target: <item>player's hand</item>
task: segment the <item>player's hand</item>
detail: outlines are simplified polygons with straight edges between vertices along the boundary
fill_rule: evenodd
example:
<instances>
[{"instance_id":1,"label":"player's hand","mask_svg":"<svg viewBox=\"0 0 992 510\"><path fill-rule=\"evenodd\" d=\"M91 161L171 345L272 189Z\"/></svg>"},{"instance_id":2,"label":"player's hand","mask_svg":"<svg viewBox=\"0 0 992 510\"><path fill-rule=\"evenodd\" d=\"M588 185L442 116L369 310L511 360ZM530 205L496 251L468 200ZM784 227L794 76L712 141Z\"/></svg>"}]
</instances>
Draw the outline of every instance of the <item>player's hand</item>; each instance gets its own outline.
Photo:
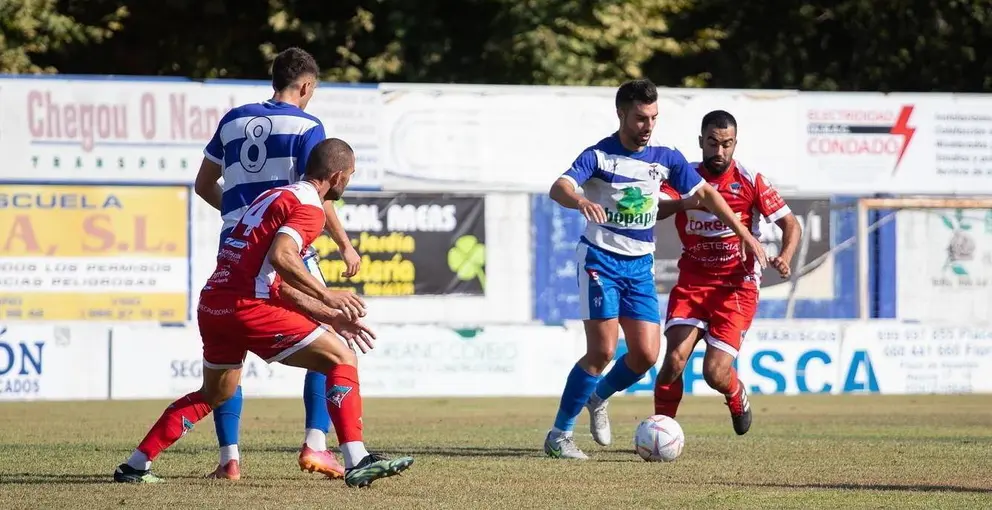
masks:
<instances>
[{"instance_id":1,"label":"player's hand","mask_svg":"<svg viewBox=\"0 0 992 510\"><path fill-rule=\"evenodd\" d=\"M741 240L744 248L743 257L746 263L749 257L755 257L759 263L761 268L763 269L768 267L768 259L763 246L753 235L747 235Z\"/></svg>"},{"instance_id":2,"label":"player's hand","mask_svg":"<svg viewBox=\"0 0 992 510\"><path fill-rule=\"evenodd\" d=\"M343 277L349 278L358 274L361 263L361 258L360 256L353 246L348 246L342 253L343 260L346 264L346 270L342 274Z\"/></svg>"},{"instance_id":3,"label":"player's hand","mask_svg":"<svg viewBox=\"0 0 992 510\"><path fill-rule=\"evenodd\" d=\"M374 348L374 341L376 337L373 331L361 321L346 321L341 320L335 321L332 326L339 335L346 340L350 348L355 349L356 345L363 355Z\"/></svg>"},{"instance_id":4,"label":"player's hand","mask_svg":"<svg viewBox=\"0 0 992 510\"><path fill-rule=\"evenodd\" d=\"M772 267L777 270L783 279L788 279L791 274L791 268L789 263L780 256L770 257L769 262Z\"/></svg>"},{"instance_id":5,"label":"player's hand","mask_svg":"<svg viewBox=\"0 0 992 510\"><path fill-rule=\"evenodd\" d=\"M578 209L588 221L601 224L606 222L607 220L605 211L602 206L585 199L582 199L578 204Z\"/></svg>"},{"instance_id":6,"label":"player's hand","mask_svg":"<svg viewBox=\"0 0 992 510\"><path fill-rule=\"evenodd\" d=\"M366 309L364 301L356 294L352 291L346 290L328 290L324 295L322 302L329 307L335 310L339 310L344 314L344 318L350 321L355 321L366 315Z\"/></svg>"}]
</instances>

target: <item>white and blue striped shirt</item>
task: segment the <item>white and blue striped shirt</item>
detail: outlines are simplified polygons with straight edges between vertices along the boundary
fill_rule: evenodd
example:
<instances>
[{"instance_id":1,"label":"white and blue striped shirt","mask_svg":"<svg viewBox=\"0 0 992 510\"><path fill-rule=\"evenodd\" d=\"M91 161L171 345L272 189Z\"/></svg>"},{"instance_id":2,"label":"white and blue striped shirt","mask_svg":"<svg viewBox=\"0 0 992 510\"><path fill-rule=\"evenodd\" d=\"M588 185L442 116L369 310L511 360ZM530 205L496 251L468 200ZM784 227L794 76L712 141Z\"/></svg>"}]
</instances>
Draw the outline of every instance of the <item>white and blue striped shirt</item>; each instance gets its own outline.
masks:
<instances>
[{"instance_id":1,"label":"white and blue striped shirt","mask_svg":"<svg viewBox=\"0 0 992 510\"><path fill-rule=\"evenodd\" d=\"M685 198L695 193L705 183L679 150L667 147L650 145L637 152L626 150L615 133L582 152L562 176L584 192L585 198L602 206L608 221L603 224L589 222L583 235L584 240L592 245L621 255L640 256L655 252L654 234L661 184L666 181Z\"/></svg>"},{"instance_id":2,"label":"white and blue striped shirt","mask_svg":"<svg viewBox=\"0 0 992 510\"><path fill-rule=\"evenodd\" d=\"M204 149L205 157L221 166L224 178L221 211L225 230L234 226L254 199L266 190L296 182L305 171L308 157L313 148L327 137L321 121L292 104L270 100L264 102L247 104L232 109L222 118L214 135Z\"/></svg>"}]
</instances>

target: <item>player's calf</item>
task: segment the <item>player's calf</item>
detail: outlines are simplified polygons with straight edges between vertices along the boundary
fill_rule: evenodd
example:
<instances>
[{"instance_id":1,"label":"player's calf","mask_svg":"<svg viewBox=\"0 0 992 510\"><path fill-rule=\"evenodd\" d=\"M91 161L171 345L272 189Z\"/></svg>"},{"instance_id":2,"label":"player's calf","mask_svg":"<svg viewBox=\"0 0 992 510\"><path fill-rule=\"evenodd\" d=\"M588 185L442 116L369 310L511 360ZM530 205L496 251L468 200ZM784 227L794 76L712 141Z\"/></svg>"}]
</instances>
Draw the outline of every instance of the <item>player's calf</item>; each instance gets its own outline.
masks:
<instances>
[{"instance_id":1,"label":"player's calf","mask_svg":"<svg viewBox=\"0 0 992 510\"><path fill-rule=\"evenodd\" d=\"M665 334L667 342L667 347L664 361L657 377L654 389L654 408L655 414L675 418L684 392L682 374L692 350L700 337L701 330L693 326L683 325L676 325L668 328Z\"/></svg>"},{"instance_id":2,"label":"player's calf","mask_svg":"<svg viewBox=\"0 0 992 510\"><path fill-rule=\"evenodd\" d=\"M414 460L410 457L389 459L367 451L363 440L362 407L356 355L330 331L324 331L312 342L283 359L281 363L310 370L324 372L327 376L325 391L328 411L333 423L345 464L344 481L350 486L365 487L377 479L396 475L410 467Z\"/></svg>"},{"instance_id":3,"label":"player's calf","mask_svg":"<svg viewBox=\"0 0 992 510\"><path fill-rule=\"evenodd\" d=\"M746 390L738 377L733 365L735 359L734 355L716 347L709 346L704 357L703 370L704 379L710 387L724 395L730 412L734 429L738 435L743 435L749 430L752 420L752 415Z\"/></svg>"}]
</instances>

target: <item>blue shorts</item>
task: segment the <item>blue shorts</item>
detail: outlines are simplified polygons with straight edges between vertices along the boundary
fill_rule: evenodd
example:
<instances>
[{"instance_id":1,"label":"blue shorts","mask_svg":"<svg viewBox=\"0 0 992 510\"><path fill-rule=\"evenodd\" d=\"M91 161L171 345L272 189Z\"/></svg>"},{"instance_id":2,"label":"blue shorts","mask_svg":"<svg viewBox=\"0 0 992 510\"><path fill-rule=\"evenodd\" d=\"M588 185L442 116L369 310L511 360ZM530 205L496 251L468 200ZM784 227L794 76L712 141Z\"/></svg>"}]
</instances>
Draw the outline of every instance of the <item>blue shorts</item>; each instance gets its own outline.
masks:
<instances>
[{"instance_id":1,"label":"blue shorts","mask_svg":"<svg viewBox=\"0 0 992 510\"><path fill-rule=\"evenodd\" d=\"M583 320L592 319L609 319L623 317L660 324L661 320L659 301L654 278L654 254L638 256L625 256L595 247L582 240L577 245L577 266L581 315Z\"/></svg>"},{"instance_id":2,"label":"blue shorts","mask_svg":"<svg viewBox=\"0 0 992 510\"><path fill-rule=\"evenodd\" d=\"M304 263L311 274L320 281L326 284L326 282L318 265L319 259L318 253L311 246L303 259ZM221 232L219 240L218 251L222 248L226 239L230 234L234 227L225 229Z\"/></svg>"}]
</instances>

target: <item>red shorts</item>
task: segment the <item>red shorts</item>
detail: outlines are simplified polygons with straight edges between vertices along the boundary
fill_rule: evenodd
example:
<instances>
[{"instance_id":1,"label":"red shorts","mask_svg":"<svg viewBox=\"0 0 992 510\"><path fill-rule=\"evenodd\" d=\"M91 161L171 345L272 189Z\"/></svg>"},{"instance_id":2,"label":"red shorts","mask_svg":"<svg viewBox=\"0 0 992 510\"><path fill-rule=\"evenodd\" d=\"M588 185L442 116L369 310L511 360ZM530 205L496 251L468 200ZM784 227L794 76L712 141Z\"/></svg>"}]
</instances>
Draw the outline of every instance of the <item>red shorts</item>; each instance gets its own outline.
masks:
<instances>
[{"instance_id":1,"label":"red shorts","mask_svg":"<svg viewBox=\"0 0 992 510\"><path fill-rule=\"evenodd\" d=\"M758 290L734 287L688 285L677 285L670 291L668 304L665 329L678 325L690 325L704 330L707 344L737 357L746 332L749 328L757 311L758 299Z\"/></svg>"},{"instance_id":2,"label":"red shorts","mask_svg":"<svg viewBox=\"0 0 992 510\"><path fill-rule=\"evenodd\" d=\"M268 363L281 361L315 341L326 329L318 323L277 300L249 299L224 295L208 295L201 295L197 313L198 323L203 346L204 367L217 369L240 368L248 351L253 352Z\"/></svg>"}]
</instances>

